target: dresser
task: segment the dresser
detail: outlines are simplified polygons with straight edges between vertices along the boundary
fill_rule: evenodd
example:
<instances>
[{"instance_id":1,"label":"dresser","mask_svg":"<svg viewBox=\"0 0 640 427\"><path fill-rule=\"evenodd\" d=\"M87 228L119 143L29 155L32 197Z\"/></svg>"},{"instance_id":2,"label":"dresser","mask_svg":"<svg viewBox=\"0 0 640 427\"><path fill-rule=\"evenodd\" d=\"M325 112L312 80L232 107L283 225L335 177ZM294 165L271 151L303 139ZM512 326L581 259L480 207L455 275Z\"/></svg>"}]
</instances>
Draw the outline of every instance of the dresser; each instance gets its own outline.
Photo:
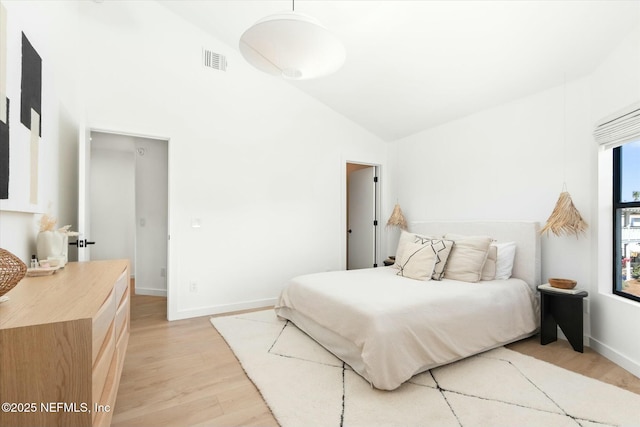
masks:
<instances>
[{"instance_id":1,"label":"dresser","mask_svg":"<svg viewBox=\"0 0 640 427\"><path fill-rule=\"evenodd\" d=\"M129 260L68 263L64 268L49 276L24 278L16 287L5 295L11 299L0 306L0 426L106 426L110 424L129 337L130 321Z\"/></svg>"}]
</instances>

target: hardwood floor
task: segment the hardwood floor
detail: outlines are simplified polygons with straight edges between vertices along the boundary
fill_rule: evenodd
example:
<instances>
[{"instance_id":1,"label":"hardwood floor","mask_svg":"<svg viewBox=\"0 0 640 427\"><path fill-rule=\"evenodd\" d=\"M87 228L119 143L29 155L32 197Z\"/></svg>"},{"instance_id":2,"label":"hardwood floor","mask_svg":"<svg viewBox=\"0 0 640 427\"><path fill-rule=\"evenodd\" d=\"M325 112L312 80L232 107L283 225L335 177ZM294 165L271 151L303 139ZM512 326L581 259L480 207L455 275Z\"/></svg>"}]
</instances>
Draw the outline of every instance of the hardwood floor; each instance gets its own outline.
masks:
<instances>
[{"instance_id":1,"label":"hardwood floor","mask_svg":"<svg viewBox=\"0 0 640 427\"><path fill-rule=\"evenodd\" d=\"M248 378L235 357L222 338L209 322L209 316L171 322L166 321L166 297L132 296L131 319L131 333L111 426L279 426L253 384Z\"/></svg>"},{"instance_id":2,"label":"hardwood floor","mask_svg":"<svg viewBox=\"0 0 640 427\"><path fill-rule=\"evenodd\" d=\"M594 351L588 347L584 347L584 353L575 352L566 340L559 339L555 342L542 346L539 342L539 336L536 336L505 346L510 349L553 364L574 372L626 389L640 395L640 379Z\"/></svg>"},{"instance_id":3,"label":"hardwood floor","mask_svg":"<svg viewBox=\"0 0 640 427\"><path fill-rule=\"evenodd\" d=\"M222 338L209 322L209 316L171 322L166 321L166 297L132 296L131 334L112 422L112 426L279 426L253 384L247 377L237 360ZM566 341L561 340L545 346L539 345L537 336L506 346L511 349L640 394L640 379L586 347L583 354L574 352Z\"/></svg>"}]
</instances>

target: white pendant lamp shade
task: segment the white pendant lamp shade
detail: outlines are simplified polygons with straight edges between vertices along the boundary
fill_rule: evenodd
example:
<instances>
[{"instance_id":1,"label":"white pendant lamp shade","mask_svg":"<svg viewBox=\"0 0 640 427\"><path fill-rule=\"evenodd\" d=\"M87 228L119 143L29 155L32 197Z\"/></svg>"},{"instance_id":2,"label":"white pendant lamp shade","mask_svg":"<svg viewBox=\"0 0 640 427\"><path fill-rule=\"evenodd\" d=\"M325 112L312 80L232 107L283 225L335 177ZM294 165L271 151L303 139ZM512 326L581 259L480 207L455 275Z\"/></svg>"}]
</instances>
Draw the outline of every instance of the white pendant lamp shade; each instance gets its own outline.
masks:
<instances>
[{"instance_id":1,"label":"white pendant lamp shade","mask_svg":"<svg viewBox=\"0 0 640 427\"><path fill-rule=\"evenodd\" d=\"M273 75L280 75L292 79L309 79L328 75L338 70L343 64L345 60L345 50L340 40L325 28L316 20L308 16L293 12L270 15L262 19L244 32L240 39L239 47L242 54L247 61L260 70Z\"/></svg>"}]
</instances>

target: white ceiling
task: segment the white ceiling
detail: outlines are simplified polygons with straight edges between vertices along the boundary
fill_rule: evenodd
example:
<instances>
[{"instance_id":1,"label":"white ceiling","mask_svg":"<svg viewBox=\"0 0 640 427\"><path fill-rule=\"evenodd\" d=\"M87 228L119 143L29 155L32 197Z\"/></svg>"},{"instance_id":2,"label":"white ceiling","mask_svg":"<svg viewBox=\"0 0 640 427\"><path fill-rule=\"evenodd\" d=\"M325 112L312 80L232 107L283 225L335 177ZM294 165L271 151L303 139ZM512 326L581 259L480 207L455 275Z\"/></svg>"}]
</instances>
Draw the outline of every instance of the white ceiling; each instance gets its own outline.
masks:
<instances>
[{"instance_id":1,"label":"white ceiling","mask_svg":"<svg viewBox=\"0 0 640 427\"><path fill-rule=\"evenodd\" d=\"M395 140L471 113L514 100L589 74L640 21L640 0L569 0L536 0L401 1L395 0L296 0L294 10L316 18L341 39L347 51L347 62L337 73L323 78L290 83L387 141ZM159 2L236 50L243 31L266 15L292 10L292 1L242 0L182 0Z\"/></svg>"}]
</instances>

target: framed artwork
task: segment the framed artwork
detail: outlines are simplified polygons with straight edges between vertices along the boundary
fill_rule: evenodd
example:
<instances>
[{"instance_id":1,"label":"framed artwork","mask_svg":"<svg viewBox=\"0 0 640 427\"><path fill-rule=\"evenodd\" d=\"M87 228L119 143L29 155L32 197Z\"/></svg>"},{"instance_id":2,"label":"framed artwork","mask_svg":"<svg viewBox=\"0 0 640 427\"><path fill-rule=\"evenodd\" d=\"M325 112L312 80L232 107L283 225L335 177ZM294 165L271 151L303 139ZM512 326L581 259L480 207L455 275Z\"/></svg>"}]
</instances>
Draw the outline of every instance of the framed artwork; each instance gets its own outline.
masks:
<instances>
[{"instance_id":1,"label":"framed artwork","mask_svg":"<svg viewBox=\"0 0 640 427\"><path fill-rule=\"evenodd\" d=\"M43 212L43 198L41 192L42 166L40 149L42 133L42 59L26 34L14 28L4 5L0 1L0 210L39 213Z\"/></svg>"}]
</instances>

